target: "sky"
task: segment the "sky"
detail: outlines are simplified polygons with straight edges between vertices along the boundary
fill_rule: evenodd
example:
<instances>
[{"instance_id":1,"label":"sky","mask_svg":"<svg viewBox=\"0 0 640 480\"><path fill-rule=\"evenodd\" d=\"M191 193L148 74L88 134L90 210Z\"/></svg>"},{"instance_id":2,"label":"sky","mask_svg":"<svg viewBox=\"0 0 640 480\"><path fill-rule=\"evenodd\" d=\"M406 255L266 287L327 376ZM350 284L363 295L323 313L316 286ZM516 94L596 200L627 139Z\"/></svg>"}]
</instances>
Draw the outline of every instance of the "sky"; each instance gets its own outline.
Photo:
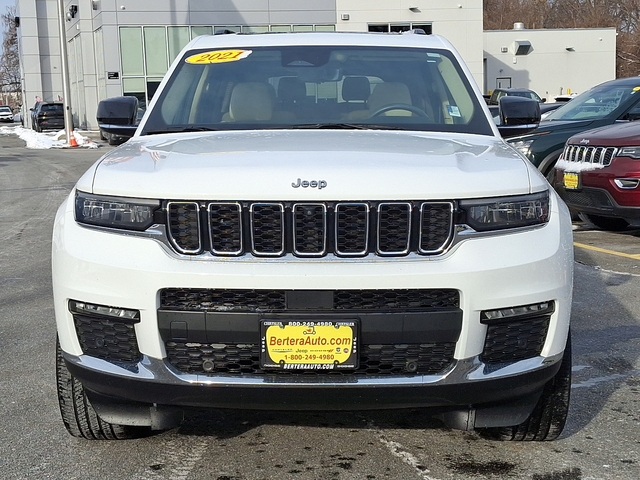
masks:
<instances>
[{"instance_id":1,"label":"sky","mask_svg":"<svg viewBox=\"0 0 640 480\"><path fill-rule=\"evenodd\" d=\"M0 12L4 14L6 12L6 8L10 6L14 6L16 5L16 1L14 0L0 0Z\"/></svg>"}]
</instances>

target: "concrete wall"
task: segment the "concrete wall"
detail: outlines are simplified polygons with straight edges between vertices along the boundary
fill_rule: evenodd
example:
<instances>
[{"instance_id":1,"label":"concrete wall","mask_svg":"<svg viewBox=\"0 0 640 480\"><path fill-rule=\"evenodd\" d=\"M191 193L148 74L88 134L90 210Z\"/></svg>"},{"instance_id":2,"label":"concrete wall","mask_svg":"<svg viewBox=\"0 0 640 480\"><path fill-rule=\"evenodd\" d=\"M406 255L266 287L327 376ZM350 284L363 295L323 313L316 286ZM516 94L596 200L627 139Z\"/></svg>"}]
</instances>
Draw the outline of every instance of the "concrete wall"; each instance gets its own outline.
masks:
<instances>
[{"instance_id":1,"label":"concrete wall","mask_svg":"<svg viewBox=\"0 0 640 480\"><path fill-rule=\"evenodd\" d=\"M498 78L511 78L511 87L532 89L549 101L553 101L553 96L570 93L581 93L595 85L616 78L616 28L598 29L528 30L488 31L484 32L484 52L486 68L483 90L485 94L494 89ZM531 52L526 55L515 55L514 46L516 41L528 41L531 45Z\"/></svg>"}]
</instances>

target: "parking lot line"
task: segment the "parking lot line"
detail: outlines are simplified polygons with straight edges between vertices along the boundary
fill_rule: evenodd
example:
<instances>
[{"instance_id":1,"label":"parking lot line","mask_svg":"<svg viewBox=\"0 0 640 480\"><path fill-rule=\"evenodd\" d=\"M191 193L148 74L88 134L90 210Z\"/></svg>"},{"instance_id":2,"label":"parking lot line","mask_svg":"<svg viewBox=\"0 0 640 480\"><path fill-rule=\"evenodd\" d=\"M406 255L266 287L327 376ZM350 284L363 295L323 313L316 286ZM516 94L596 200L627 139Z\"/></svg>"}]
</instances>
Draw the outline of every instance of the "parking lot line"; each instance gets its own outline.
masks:
<instances>
[{"instance_id":1,"label":"parking lot line","mask_svg":"<svg viewBox=\"0 0 640 480\"><path fill-rule=\"evenodd\" d=\"M576 242L574 242L574 246L603 253L624 257L633 259L640 260L640 254L630 254L601 248Z\"/></svg>"}]
</instances>

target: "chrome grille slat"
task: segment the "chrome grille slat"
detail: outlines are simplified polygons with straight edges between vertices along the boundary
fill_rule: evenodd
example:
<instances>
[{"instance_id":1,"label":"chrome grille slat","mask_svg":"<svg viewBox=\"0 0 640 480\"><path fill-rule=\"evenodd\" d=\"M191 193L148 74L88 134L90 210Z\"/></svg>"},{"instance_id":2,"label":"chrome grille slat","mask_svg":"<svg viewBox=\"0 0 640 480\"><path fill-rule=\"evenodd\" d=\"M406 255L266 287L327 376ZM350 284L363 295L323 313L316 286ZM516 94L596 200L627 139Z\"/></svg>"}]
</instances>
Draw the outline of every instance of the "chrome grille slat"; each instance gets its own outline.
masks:
<instances>
[{"instance_id":1,"label":"chrome grille slat","mask_svg":"<svg viewBox=\"0 0 640 480\"><path fill-rule=\"evenodd\" d=\"M455 205L454 201L332 202L275 202L169 201L166 205L167 235L172 247L180 254L197 255L207 251L214 256L238 256L249 254L256 256L277 257L288 253L301 257L322 257L330 254L343 257L363 257L373 253L379 256L405 256L412 252L422 255L437 255L443 253L453 242Z\"/></svg>"},{"instance_id":2,"label":"chrome grille slat","mask_svg":"<svg viewBox=\"0 0 640 480\"><path fill-rule=\"evenodd\" d=\"M409 251L410 246L411 218L412 209L410 203L381 203L378 208L377 248L377 252L382 255L406 255Z\"/></svg>"},{"instance_id":3,"label":"chrome grille slat","mask_svg":"<svg viewBox=\"0 0 640 480\"><path fill-rule=\"evenodd\" d=\"M241 218L242 212L242 206L238 203L210 203L208 206L208 216L211 252L217 255L238 255L242 253L243 249L243 231Z\"/></svg>"},{"instance_id":4,"label":"chrome grille slat","mask_svg":"<svg viewBox=\"0 0 640 480\"><path fill-rule=\"evenodd\" d=\"M283 254L285 250L284 221L284 206L280 203L253 203L250 210L250 215L252 246L252 252L257 255L274 256L279 256Z\"/></svg>"},{"instance_id":5,"label":"chrome grille slat","mask_svg":"<svg viewBox=\"0 0 640 480\"><path fill-rule=\"evenodd\" d=\"M619 148L613 147L602 147L578 145L567 145L564 150L563 157L564 160L571 163L587 163L598 164L607 167L617 154Z\"/></svg>"},{"instance_id":6,"label":"chrome grille slat","mask_svg":"<svg viewBox=\"0 0 640 480\"><path fill-rule=\"evenodd\" d=\"M167 219L169 227L168 234L171 242L178 252L185 254L196 254L200 253L202 249L200 229L199 206L197 202L169 202L167 206Z\"/></svg>"},{"instance_id":7,"label":"chrome grille slat","mask_svg":"<svg viewBox=\"0 0 640 480\"><path fill-rule=\"evenodd\" d=\"M421 204L420 213L420 227L419 252L423 254L437 254L443 252L449 245L453 237L453 229L454 225L453 216L454 207L452 202L436 202L426 203Z\"/></svg>"},{"instance_id":8,"label":"chrome grille slat","mask_svg":"<svg viewBox=\"0 0 640 480\"><path fill-rule=\"evenodd\" d=\"M319 203L301 203L294 205L292 209L294 220L293 251L296 255L305 256L322 256L326 254L327 230L326 205Z\"/></svg>"},{"instance_id":9,"label":"chrome grille slat","mask_svg":"<svg viewBox=\"0 0 640 480\"><path fill-rule=\"evenodd\" d=\"M340 203L335 206L336 216L336 254L344 256L363 256L367 254L369 241L369 206L365 203Z\"/></svg>"}]
</instances>

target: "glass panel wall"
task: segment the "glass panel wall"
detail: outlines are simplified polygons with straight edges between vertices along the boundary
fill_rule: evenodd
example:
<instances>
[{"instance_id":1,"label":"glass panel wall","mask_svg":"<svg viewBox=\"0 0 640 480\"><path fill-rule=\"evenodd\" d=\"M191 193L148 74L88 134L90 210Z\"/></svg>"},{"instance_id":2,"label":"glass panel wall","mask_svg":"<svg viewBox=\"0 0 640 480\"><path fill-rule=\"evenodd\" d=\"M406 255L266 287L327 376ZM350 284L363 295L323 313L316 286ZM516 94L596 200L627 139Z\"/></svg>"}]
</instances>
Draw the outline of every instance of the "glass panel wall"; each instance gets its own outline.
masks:
<instances>
[{"instance_id":1,"label":"glass panel wall","mask_svg":"<svg viewBox=\"0 0 640 480\"><path fill-rule=\"evenodd\" d=\"M191 27L191 37L192 39L198 36L205 35L209 35L213 34L213 28L210 26L195 26Z\"/></svg>"},{"instance_id":2,"label":"glass panel wall","mask_svg":"<svg viewBox=\"0 0 640 480\"><path fill-rule=\"evenodd\" d=\"M167 51L167 34L166 27L144 27L144 34L145 54L144 54L146 69L146 75L150 75L161 76L165 74L168 68Z\"/></svg>"},{"instance_id":3,"label":"glass panel wall","mask_svg":"<svg viewBox=\"0 0 640 480\"><path fill-rule=\"evenodd\" d=\"M102 28L100 28L94 32L94 49L95 47L94 56L96 65L95 66L97 74L98 94L98 99L100 100L105 99L107 95L106 82L106 72L103 41L103 32Z\"/></svg>"},{"instance_id":4,"label":"glass panel wall","mask_svg":"<svg viewBox=\"0 0 640 480\"><path fill-rule=\"evenodd\" d=\"M120 45L122 68L122 76L137 75L144 75L143 49L142 46L142 31L141 27L120 27Z\"/></svg>"},{"instance_id":5,"label":"glass panel wall","mask_svg":"<svg viewBox=\"0 0 640 480\"><path fill-rule=\"evenodd\" d=\"M180 27L167 27L168 45L169 63L173 62L173 61L184 47L190 40L189 27L184 26Z\"/></svg>"}]
</instances>

